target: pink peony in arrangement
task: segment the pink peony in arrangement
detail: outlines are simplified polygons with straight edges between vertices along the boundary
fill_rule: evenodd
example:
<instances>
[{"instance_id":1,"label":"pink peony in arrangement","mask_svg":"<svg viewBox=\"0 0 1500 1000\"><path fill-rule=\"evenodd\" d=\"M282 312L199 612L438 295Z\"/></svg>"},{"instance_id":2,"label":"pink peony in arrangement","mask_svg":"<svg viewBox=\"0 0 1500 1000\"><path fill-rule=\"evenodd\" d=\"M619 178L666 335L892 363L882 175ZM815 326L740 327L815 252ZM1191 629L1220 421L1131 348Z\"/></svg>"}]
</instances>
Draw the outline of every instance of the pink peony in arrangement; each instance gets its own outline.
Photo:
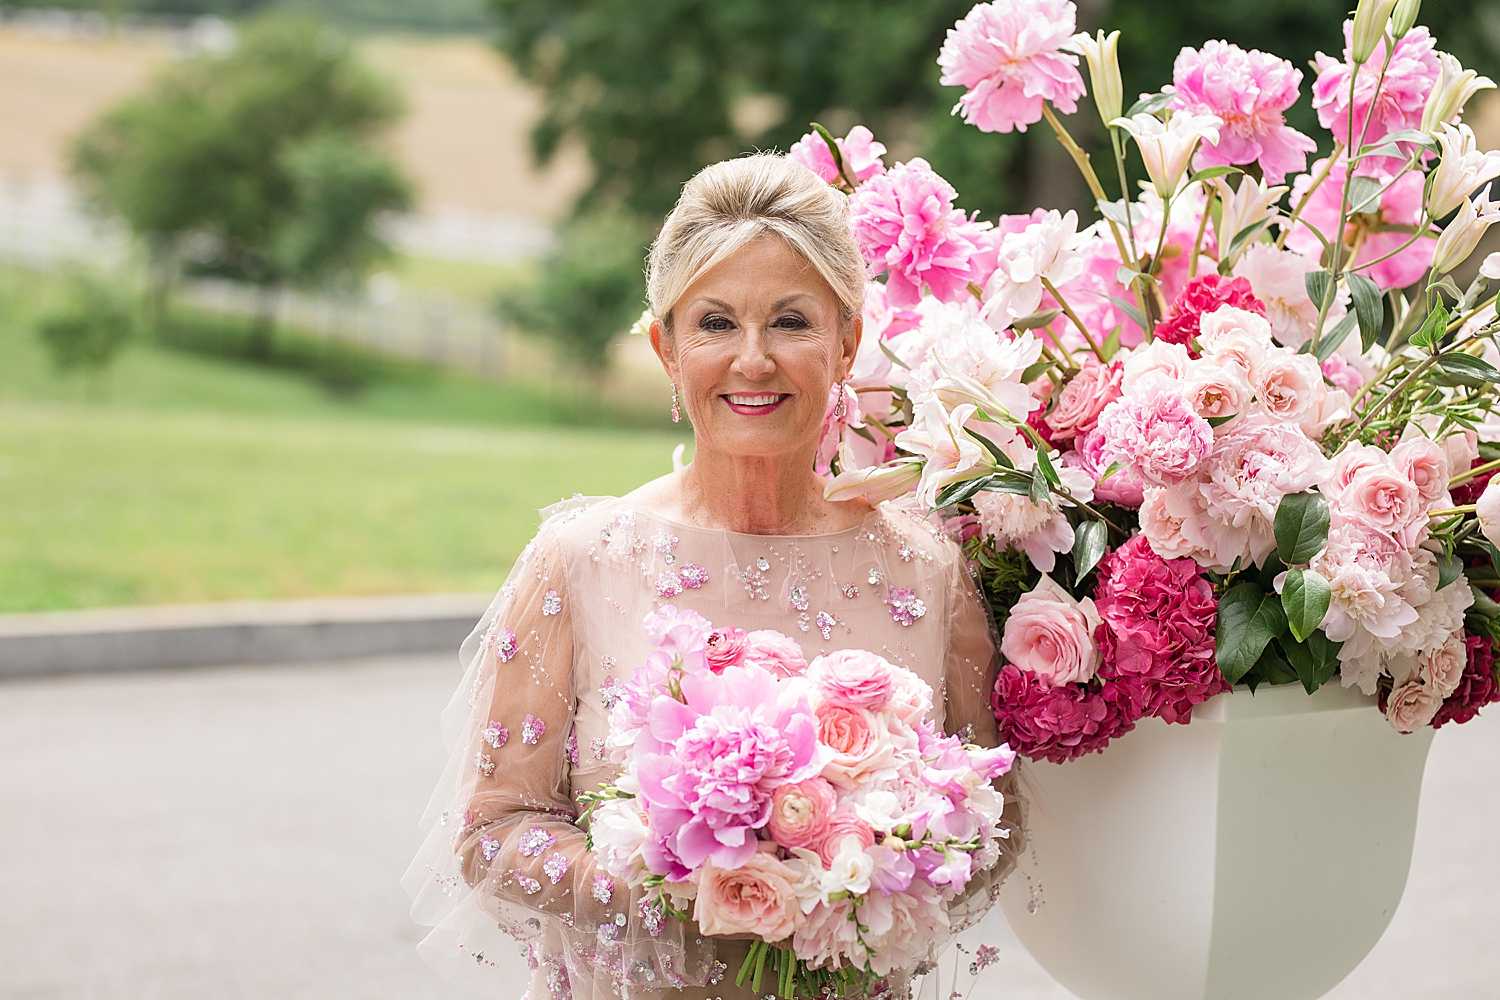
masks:
<instances>
[{"instance_id":1,"label":"pink peony in arrangement","mask_svg":"<svg viewBox=\"0 0 1500 1000\"><path fill-rule=\"evenodd\" d=\"M1500 380L1495 260L1465 289L1454 270L1497 214L1486 192L1500 156L1481 153L1462 118L1466 101L1495 83L1464 68L1421 26L1361 39L1356 63L1351 22L1345 24L1341 58L1318 54L1310 95L1332 156L1307 163L1318 143L1286 124L1304 77L1288 60L1217 39L1179 52L1170 85L1125 112L1113 37L1068 36L1077 14L1068 0L995 0L975 6L949 33L939 58L943 84L963 88L955 113L984 131L1020 130L1044 118L1073 153L1066 117L1085 88L1076 52L1083 55L1115 156L1106 171L1075 155L1090 189L1136 192L1088 217L1041 209L984 222L956 210L957 192L918 159L854 186L849 225L874 280L867 322L885 349L859 367L857 426L831 427L822 453L845 457L828 487L831 496L901 497L953 519L1003 633L993 705L1003 735L1020 754L1058 762L1101 749L1146 716L1186 724L1198 704L1237 685L1339 683L1371 697L1399 732L1466 720L1500 695L1493 643L1500 640L1500 604L1469 582L1493 578L1500 537L1500 406L1491 390ZM857 712L829 711L818 719L826 740L859 753L882 738Z\"/></svg>"},{"instance_id":2,"label":"pink peony in arrangement","mask_svg":"<svg viewBox=\"0 0 1500 1000\"><path fill-rule=\"evenodd\" d=\"M756 939L737 981L759 991L762 971L769 968L782 995L817 996L825 983L856 991L925 955L948 927L948 903L1000 857L1005 799L990 783L1010 769L1014 755L1007 746L984 750L938 732L929 719L933 692L915 674L865 650L839 650L792 669L786 636L714 626L695 614L668 605L646 617L644 626L656 647L633 673L611 711L610 758L625 769L617 781L588 796L590 837L608 877L648 893L644 906L685 919L690 913L707 935L749 935Z\"/></svg>"}]
</instances>

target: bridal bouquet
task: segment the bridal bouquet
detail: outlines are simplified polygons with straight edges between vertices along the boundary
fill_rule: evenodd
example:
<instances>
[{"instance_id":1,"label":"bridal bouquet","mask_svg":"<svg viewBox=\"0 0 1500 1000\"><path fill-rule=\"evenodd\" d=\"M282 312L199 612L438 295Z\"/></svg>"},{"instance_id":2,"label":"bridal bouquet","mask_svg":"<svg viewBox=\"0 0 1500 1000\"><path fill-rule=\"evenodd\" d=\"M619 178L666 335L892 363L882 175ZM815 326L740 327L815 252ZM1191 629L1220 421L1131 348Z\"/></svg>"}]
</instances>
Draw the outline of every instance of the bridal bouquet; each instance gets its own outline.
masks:
<instances>
[{"instance_id":1,"label":"bridal bouquet","mask_svg":"<svg viewBox=\"0 0 1500 1000\"><path fill-rule=\"evenodd\" d=\"M990 782L1008 770L1015 756L1006 747L984 750L936 732L930 720L932 689L913 673L864 650L842 650L805 663L795 642L777 633L716 628L696 613L668 606L644 619L654 650L616 694L608 743L611 759L625 768L619 780L590 796L589 832L602 866L615 881L646 890L639 915L654 934L667 918L695 918L703 934L754 937L736 982L760 992L763 975L780 996L865 995L878 978L923 959L948 925L947 904L998 858L1003 799Z\"/></svg>"},{"instance_id":2,"label":"bridal bouquet","mask_svg":"<svg viewBox=\"0 0 1500 1000\"><path fill-rule=\"evenodd\" d=\"M849 194L850 229L870 268L863 343L849 384L835 388L818 458L833 497L914 498L953 518L1003 632L1004 664L992 699L1003 736L1021 754L1059 762L1101 749L1146 716L1187 724L1195 705L1231 687L1301 683L1309 694L1333 679L1373 696L1398 731L1465 721L1500 696L1493 649L1500 636L1500 488L1488 482L1500 465L1496 294L1500 254L1466 265L1500 208L1487 191L1500 172L1500 152L1482 152L1461 115L1472 96L1495 85L1437 49L1412 0L1361 0L1336 55L1318 54L1309 98L1326 135L1320 143L1288 126L1283 114L1302 94L1303 72L1279 57L1214 39L1178 55L1171 83L1127 106L1116 54L1119 34L1074 34L1074 4L1063 0L1000 0L979 4L951 30L938 58L943 83L964 89L953 112L984 132L1012 132L1044 121L1082 171L1095 217L1052 209L985 221L956 207L958 193L921 158L886 166L883 146L862 126L837 139L818 126L788 154ZM1084 93L1087 68L1109 168L1101 171L1064 124Z\"/></svg>"}]
</instances>

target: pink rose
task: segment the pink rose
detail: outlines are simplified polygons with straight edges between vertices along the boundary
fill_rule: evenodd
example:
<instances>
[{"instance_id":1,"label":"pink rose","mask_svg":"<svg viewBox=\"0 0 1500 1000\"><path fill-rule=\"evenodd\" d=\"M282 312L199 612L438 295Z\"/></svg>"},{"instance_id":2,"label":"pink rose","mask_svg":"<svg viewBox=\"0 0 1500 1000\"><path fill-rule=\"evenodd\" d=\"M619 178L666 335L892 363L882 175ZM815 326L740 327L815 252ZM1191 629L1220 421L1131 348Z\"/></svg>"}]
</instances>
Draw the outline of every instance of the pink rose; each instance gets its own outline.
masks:
<instances>
[{"instance_id":1,"label":"pink rose","mask_svg":"<svg viewBox=\"0 0 1500 1000\"><path fill-rule=\"evenodd\" d=\"M1421 655L1422 673L1438 700L1442 700L1453 694L1459 687L1468 663L1468 649L1462 632L1453 633L1444 645Z\"/></svg>"},{"instance_id":2,"label":"pink rose","mask_svg":"<svg viewBox=\"0 0 1500 1000\"><path fill-rule=\"evenodd\" d=\"M773 795L768 829L773 839L782 847L811 847L822 835L827 828L838 803L837 793L831 784L820 776L802 782L780 786Z\"/></svg>"},{"instance_id":3,"label":"pink rose","mask_svg":"<svg viewBox=\"0 0 1500 1000\"><path fill-rule=\"evenodd\" d=\"M1324 377L1336 387L1352 397L1364 383L1364 376L1341 354L1336 352L1322 363L1321 368Z\"/></svg>"},{"instance_id":4,"label":"pink rose","mask_svg":"<svg viewBox=\"0 0 1500 1000\"><path fill-rule=\"evenodd\" d=\"M748 666L758 666L780 677L799 677L807 668L807 662L800 646L796 641L774 630L756 630L747 634L748 648L744 655L744 664Z\"/></svg>"},{"instance_id":5,"label":"pink rose","mask_svg":"<svg viewBox=\"0 0 1500 1000\"><path fill-rule=\"evenodd\" d=\"M1121 382L1123 367L1120 363L1103 364L1091 356L1076 375L1061 389L1055 406L1044 417L1054 440L1067 440L1092 429L1104 408L1121 394Z\"/></svg>"},{"instance_id":6,"label":"pink rose","mask_svg":"<svg viewBox=\"0 0 1500 1000\"><path fill-rule=\"evenodd\" d=\"M896 681L888 709L900 722L913 726L927 717L933 707L933 692L931 687L913 672L904 670L895 671Z\"/></svg>"},{"instance_id":7,"label":"pink rose","mask_svg":"<svg viewBox=\"0 0 1500 1000\"><path fill-rule=\"evenodd\" d=\"M888 661L876 654L862 649L846 649L819 657L813 662L809 675L822 695L829 703L843 707L879 710L889 702L895 683L892 668Z\"/></svg>"},{"instance_id":8,"label":"pink rose","mask_svg":"<svg viewBox=\"0 0 1500 1000\"><path fill-rule=\"evenodd\" d=\"M819 742L833 753L821 772L823 776L840 788L853 789L881 772L894 767L897 757L897 749L890 732L890 721L886 712L877 713L864 709L850 708L824 703L816 708Z\"/></svg>"},{"instance_id":9,"label":"pink rose","mask_svg":"<svg viewBox=\"0 0 1500 1000\"><path fill-rule=\"evenodd\" d=\"M791 935L800 923L801 912L794 886L795 874L783 863L769 853L757 852L738 868L722 869L709 860L701 868L694 913L703 933L709 935L751 934L767 941L780 941Z\"/></svg>"},{"instance_id":10,"label":"pink rose","mask_svg":"<svg viewBox=\"0 0 1500 1000\"><path fill-rule=\"evenodd\" d=\"M1190 358L1184 345L1157 340L1133 349L1122 364L1121 389L1124 394L1134 394L1143 388L1142 384L1163 381L1174 382L1185 377L1190 367Z\"/></svg>"},{"instance_id":11,"label":"pink rose","mask_svg":"<svg viewBox=\"0 0 1500 1000\"><path fill-rule=\"evenodd\" d=\"M1411 733L1431 722L1442 704L1442 699L1416 677L1404 684L1396 686L1390 693L1387 700L1386 715L1391 725L1401 733Z\"/></svg>"},{"instance_id":12,"label":"pink rose","mask_svg":"<svg viewBox=\"0 0 1500 1000\"><path fill-rule=\"evenodd\" d=\"M1194 367L1181 388L1188 403L1197 414L1207 420L1236 417L1248 408L1251 391L1249 385L1238 371L1223 368L1210 364L1201 364ZM1217 427L1222 427L1233 421L1226 420Z\"/></svg>"},{"instance_id":13,"label":"pink rose","mask_svg":"<svg viewBox=\"0 0 1500 1000\"><path fill-rule=\"evenodd\" d=\"M1323 385L1322 372L1317 359L1310 355L1294 354L1288 351L1276 351L1269 354L1251 373L1251 384L1262 412L1277 422L1296 422L1316 401Z\"/></svg>"},{"instance_id":14,"label":"pink rose","mask_svg":"<svg viewBox=\"0 0 1500 1000\"><path fill-rule=\"evenodd\" d=\"M1385 452L1375 446L1350 443L1333 459L1334 466L1330 486L1324 490L1335 496L1350 484L1358 473L1367 468L1387 468L1388 459Z\"/></svg>"},{"instance_id":15,"label":"pink rose","mask_svg":"<svg viewBox=\"0 0 1500 1000\"><path fill-rule=\"evenodd\" d=\"M871 714L862 710L829 704L819 705L816 711L819 723L819 741L840 755L855 758L862 756L869 748L873 740Z\"/></svg>"},{"instance_id":16,"label":"pink rose","mask_svg":"<svg viewBox=\"0 0 1500 1000\"><path fill-rule=\"evenodd\" d=\"M1447 454L1441 446L1425 437L1412 437L1396 446L1390 453L1390 461L1394 468L1414 483L1421 498L1429 504L1439 499L1448 492L1449 466Z\"/></svg>"},{"instance_id":17,"label":"pink rose","mask_svg":"<svg viewBox=\"0 0 1500 1000\"><path fill-rule=\"evenodd\" d=\"M1021 596L1007 617L1000 649L1008 661L1040 678L1050 686L1087 682L1093 678L1101 659L1091 638L1100 621L1090 598L1078 601L1044 574L1037 587Z\"/></svg>"},{"instance_id":18,"label":"pink rose","mask_svg":"<svg viewBox=\"0 0 1500 1000\"><path fill-rule=\"evenodd\" d=\"M731 666L738 666L744 663L750 644L746 633L737 627L729 626L711 631L706 640L705 658L709 669L715 674L722 674L724 670Z\"/></svg>"},{"instance_id":19,"label":"pink rose","mask_svg":"<svg viewBox=\"0 0 1500 1000\"><path fill-rule=\"evenodd\" d=\"M1396 534L1421 513L1420 495L1415 484L1405 476L1389 468L1370 467L1360 471L1338 496L1340 507L1358 512L1382 529Z\"/></svg>"},{"instance_id":20,"label":"pink rose","mask_svg":"<svg viewBox=\"0 0 1500 1000\"><path fill-rule=\"evenodd\" d=\"M840 853L846 838L853 837L857 839L861 850L874 844L874 833L872 828L858 817L848 813L839 813L832 817L815 849L826 868L832 868L833 859Z\"/></svg>"}]
</instances>

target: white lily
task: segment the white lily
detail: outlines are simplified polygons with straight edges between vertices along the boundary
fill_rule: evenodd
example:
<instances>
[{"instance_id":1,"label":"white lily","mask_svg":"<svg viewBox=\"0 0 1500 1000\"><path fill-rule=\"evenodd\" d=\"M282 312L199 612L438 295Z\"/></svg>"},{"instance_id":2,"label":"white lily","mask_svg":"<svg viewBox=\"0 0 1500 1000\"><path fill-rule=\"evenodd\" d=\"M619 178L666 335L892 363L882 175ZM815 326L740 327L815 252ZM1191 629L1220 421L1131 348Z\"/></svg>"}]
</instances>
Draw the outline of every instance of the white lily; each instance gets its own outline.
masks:
<instances>
[{"instance_id":1,"label":"white lily","mask_svg":"<svg viewBox=\"0 0 1500 1000\"><path fill-rule=\"evenodd\" d=\"M1434 274L1445 274L1469 257L1489 227L1500 219L1500 202L1491 201L1487 193L1477 199L1465 201L1455 217L1438 238L1432 265Z\"/></svg>"},{"instance_id":2,"label":"white lily","mask_svg":"<svg viewBox=\"0 0 1500 1000\"><path fill-rule=\"evenodd\" d=\"M974 415L977 408L972 404L961 404L948 413L937 398L929 397L918 405L913 424L898 435L895 441L897 446L922 458L924 463L916 495L925 508L935 507L938 493L948 485L986 474L989 468L985 461L985 450L963 428Z\"/></svg>"},{"instance_id":3,"label":"white lily","mask_svg":"<svg viewBox=\"0 0 1500 1000\"><path fill-rule=\"evenodd\" d=\"M1217 229L1220 252L1225 253L1238 233L1277 215L1275 205L1290 188L1283 186L1268 187L1261 181L1247 175L1242 177L1238 189L1232 189L1222 176L1213 180L1222 202L1222 210Z\"/></svg>"},{"instance_id":4,"label":"white lily","mask_svg":"<svg viewBox=\"0 0 1500 1000\"><path fill-rule=\"evenodd\" d=\"M825 488L825 499L840 501L863 498L872 505L902 496L912 491L921 479L923 467L921 460L913 458L901 458L887 464L860 469L851 467L854 460L852 450L841 443L839 452L841 473L830 481Z\"/></svg>"},{"instance_id":5,"label":"white lily","mask_svg":"<svg viewBox=\"0 0 1500 1000\"><path fill-rule=\"evenodd\" d=\"M1157 192L1164 201L1170 199L1176 191L1199 143L1205 139L1217 144L1219 140L1219 129L1224 123L1218 116L1177 111L1164 123L1153 115L1141 113L1129 118L1115 118L1110 124L1124 129L1134 138L1142 156L1147 172Z\"/></svg>"},{"instance_id":6,"label":"white lily","mask_svg":"<svg viewBox=\"0 0 1500 1000\"><path fill-rule=\"evenodd\" d=\"M1464 123L1456 126L1443 122L1436 137L1441 149L1441 159L1436 169L1432 172L1428 192L1428 213L1431 218L1441 218L1458 208L1476 188L1500 175L1500 151L1481 152L1471 128Z\"/></svg>"},{"instance_id":7,"label":"white lily","mask_svg":"<svg viewBox=\"0 0 1500 1000\"><path fill-rule=\"evenodd\" d=\"M1360 0L1357 7L1351 32L1351 58L1357 67L1369 60L1376 46L1384 36L1392 12L1398 0Z\"/></svg>"},{"instance_id":8,"label":"white lily","mask_svg":"<svg viewBox=\"0 0 1500 1000\"><path fill-rule=\"evenodd\" d=\"M1081 32L1076 34L1064 48L1082 55L1088 64L1094 102L1101 119L1107 126L1123 112L1123 83L1118 61L1119 29L1106 36L1100 29L1095 37Z\"/></svg>"},{"instance_id":9,"label":"white lily","mask_svg":"<svg viewBox=\"0 0 1500 1000\"><path fill-rule=\"evenodd\" d=\"M1465 70L1457 58L1447 53L1438 52L1441 69L1440 78L1429 94L1419 128L1422 132L1435 133L1441 124L1452 121L1454 117L1461 113L1469 99L1481 89L1493 89L1497 85L1490 78L1478 75L1475 70Z\"/></svg>"}]
</instances>

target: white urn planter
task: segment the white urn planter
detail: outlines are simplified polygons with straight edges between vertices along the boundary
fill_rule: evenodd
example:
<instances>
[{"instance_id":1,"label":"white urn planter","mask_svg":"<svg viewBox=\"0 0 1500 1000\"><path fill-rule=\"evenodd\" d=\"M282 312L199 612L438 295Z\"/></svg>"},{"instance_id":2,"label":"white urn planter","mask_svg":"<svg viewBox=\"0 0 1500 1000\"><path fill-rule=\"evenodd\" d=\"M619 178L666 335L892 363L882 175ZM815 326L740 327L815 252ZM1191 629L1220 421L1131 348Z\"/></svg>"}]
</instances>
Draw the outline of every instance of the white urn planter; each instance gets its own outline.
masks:
<instances>
[{"instance_id":1,"label":"white urn planter","mask_svg":"<svg viewBox=\"0 0 1500 1000\"><path fill-rule=\"evenodd\" d=\"M1392 729L1370 699L1333 682L1309 698L1299 685L1226 693L1198 706L1190 726L1171 726L1149 718L1104 751L1063 765L1029 763L1031 849L1002 892L1001 903L1013 931L1039 964L1081 1000L1310 1000L1323 996L1348 975L1374 947L1396 910L1408 877L1421 785L1433 729L1405 737Z\"/></svg>"}]
</instances>

